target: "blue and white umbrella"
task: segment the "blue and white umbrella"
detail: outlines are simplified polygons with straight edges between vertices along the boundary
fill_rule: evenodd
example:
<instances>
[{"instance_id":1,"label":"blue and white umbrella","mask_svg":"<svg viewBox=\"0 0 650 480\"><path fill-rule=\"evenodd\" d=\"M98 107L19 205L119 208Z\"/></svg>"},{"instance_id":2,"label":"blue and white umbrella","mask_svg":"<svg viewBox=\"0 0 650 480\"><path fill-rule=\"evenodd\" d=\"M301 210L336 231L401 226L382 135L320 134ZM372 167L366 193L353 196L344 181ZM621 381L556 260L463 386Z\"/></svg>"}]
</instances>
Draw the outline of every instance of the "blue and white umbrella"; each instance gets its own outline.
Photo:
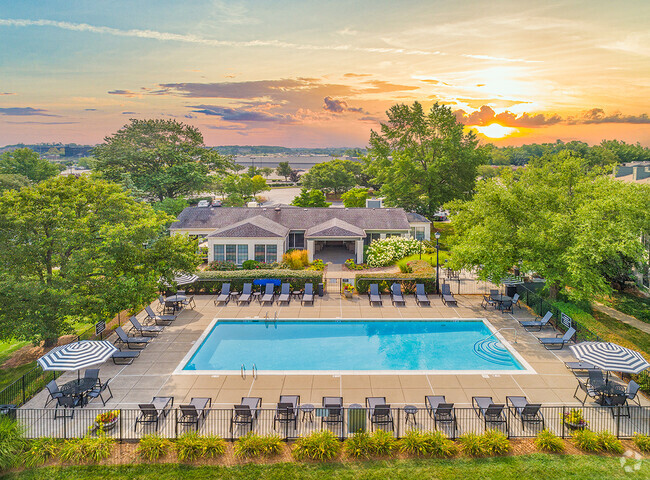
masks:
<instances>
[{"instance_id":1,"label":"blue and white umbrella","mask_svg":"<svg viewBox=\"0 0 650 480\"><path fill-rule=\"evenodd\" d=\"M636 374L650 367L650 363L647 362L640 353L613 343L607 342L582 342L569 347L580 361L591 363L602 370Z\"/></svg>"},{"instance_id":2,"label":"blue and white umbrella","mask_svg":"<svg viewBox=\"0 0 650 480\"><path fill-rule=\"evenodd\" d=\"M185 274L181 273L176 275L172 280L172 284L174 284L178 286L191 284L197 281L199 277L195 274ZM172 285L163 279L162 283L166 286L169 287Z\"/></svg>"},{"instance_id":3,"label":"blue and white umbrella","mask_svg":"<svg viewBox=\"0 0 650 480\"><path fill-rule=\"evenodd\" d=\"M115 352L119 351L110 341L97 341L83 340L54 348L36 361L45 370L70 371L76 371L104 362L110 358Z\"/></svg>"}]
</instances>

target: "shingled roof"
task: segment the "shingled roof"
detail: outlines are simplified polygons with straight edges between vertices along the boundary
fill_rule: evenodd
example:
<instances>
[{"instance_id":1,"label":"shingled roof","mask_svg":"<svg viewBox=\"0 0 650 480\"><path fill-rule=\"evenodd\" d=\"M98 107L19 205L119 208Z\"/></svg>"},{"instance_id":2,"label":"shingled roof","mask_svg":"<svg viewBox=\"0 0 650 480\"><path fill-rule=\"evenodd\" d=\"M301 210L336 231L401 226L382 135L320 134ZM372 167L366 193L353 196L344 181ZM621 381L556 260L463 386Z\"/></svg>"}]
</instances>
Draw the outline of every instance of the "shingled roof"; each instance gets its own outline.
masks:
<instances>
[{"instance_id":1,"label":"shingled roof","mask_svg":"<svg viewBox=\"0 0 650 480\"><path fill-rule=\"evenodd\" d=\"M212 232L208 237L283 237L287 235L289 229L261 215L258 215L248 219L243 220L234 224L225 226Z\"/></svg>"},{"instance_id":2,"label":"shingled roof","mask_svg":"<svg viewBox=\"0 0 650 480\"><path fill-rule=\"evenodd\" d=\"M306 238L322 237L366 237L364 230L337 218L335 218L314 226L306 230L305 235Z\"/></svg>"}]
</instances>

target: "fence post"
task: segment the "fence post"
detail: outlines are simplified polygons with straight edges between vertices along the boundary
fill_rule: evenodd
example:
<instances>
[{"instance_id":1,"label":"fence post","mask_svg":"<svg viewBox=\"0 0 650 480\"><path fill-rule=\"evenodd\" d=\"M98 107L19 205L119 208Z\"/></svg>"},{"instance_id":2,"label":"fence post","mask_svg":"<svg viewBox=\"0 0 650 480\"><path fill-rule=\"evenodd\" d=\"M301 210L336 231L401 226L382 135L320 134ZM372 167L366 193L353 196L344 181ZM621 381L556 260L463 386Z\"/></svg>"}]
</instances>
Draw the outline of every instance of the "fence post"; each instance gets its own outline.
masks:
<instances>
[{"instance_id":1,"label":"fence post","mask_svg":"<svg viewBox=\"0 0 650 480\"><path fill-rule=\"evenodd\" d=\"M118 417L119 419L119 441L122 443L124 439L123 438L123 410L121 409L120 408Z\"/></svg>"},{"instance_id":2,"label":"fence post","mask_svg":"<svg viewBox=\"0 0 650 480\"><path fill-rule=\"evenodd\" d=\"M397 437L399 440L400 436L400 425L401 409L397 409Z\"/></svg>"},{"instance_id":3,"label":"fence post","mask_svg":"<svg viewBox=\"0 0 650 480\"><path fill-rule=\"evenodd\" d=\"M22 387L22 404L25 404L26 402L25 380L25 374L23 374L21 378L23 380L21 381Z\"/></svg>"},{"instance_id":4,"label":"fence post","mask_svg":"<svg viewBox=\"0 0 650 480\"><path fill-rule=\"evenodd\" d=\"M621 417L620 409L621 407L620 406L616 406L617 421L616 422L616 437L619 438L620 438L620 415ZM629 415L629 410L628 413Z\"/></svg>"},{"instance_id":5,"label":"fence post","mask_svg":"<svg viewBox=\"0 0 650 480\"><path fill-rule=\"evenodd\" d=\"M175 426L175 437L177 440L178 436L178 408L174 408Z\"/></svg>"},{"instance_id":6,"label":"fence post","mask_svg":"<svg viewBox=\"0 0 650 480\"><path fill-rule=\"evenodd\" d=\"M564 405L562 408L562 437L563 439L566 438L565 433L565 420L564 420L566 416L566 408Z\"/></svg>"}]
</instances>

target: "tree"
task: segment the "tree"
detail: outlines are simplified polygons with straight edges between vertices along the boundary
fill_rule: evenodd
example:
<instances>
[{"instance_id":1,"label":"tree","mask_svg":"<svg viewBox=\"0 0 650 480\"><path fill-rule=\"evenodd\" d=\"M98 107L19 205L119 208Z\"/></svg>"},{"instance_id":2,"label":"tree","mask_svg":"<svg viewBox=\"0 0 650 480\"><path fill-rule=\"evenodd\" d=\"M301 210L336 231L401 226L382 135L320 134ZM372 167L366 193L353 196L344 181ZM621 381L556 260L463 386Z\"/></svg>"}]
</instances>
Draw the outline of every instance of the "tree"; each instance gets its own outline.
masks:
<instances>
[{"instance_id":1,"label":"tree","mask_svg":"<svg viewBox=\"0 0 650 480\"><path fill-rule=\"evenodd\" d=\"M254 196L261 192L270 190L270 188L267 184L265 179L261 175L257 175L251 178L251 186L252 196Z\"/></svg>"},{"instance_id":2,"label":"tree","mask_svg":"<svg viewBox=\"0 0 650 480\"><path fill-rule=\"evenodd\" d=\"M40 157L38 153L28 148L20 148L15 150L3 153L0 159L0 174L4 174L21 175L33 182L40 182L54 176L58 175L61 170L60 166Z\"/></svg>"},{"instance_id":3,"label":"tree","mask_svg":"<svg viewBox=\"0 0 650 480\"><path fill-rule=\"evenodd\" d=\"M263 167L259 169L259 174L266 178L270 176L273 172L274 171L272 168L268 167Z\"/></svg>"},{"instance_id":4,"label":"tree","mask_svg":"<svg viewBox=\"0 0 650 480\"><path fill-rule=\"evenodd\" d=\"M360 208L366 206L366 201L369 197L368 190L363 188L354 188L343 194L342 193L341 199L343 203L346 208Z\"/></svg>"},{"instance_id":5,"label":"tree","mask_svg":"<svg viewBox=\"0 0 650 480\"><path fill-rule=\"evenodd\" d=\"M465 133L463 125L459 123L449 107L435 103L426 115L420 103L416 102L412 106L401 104L395 105L387 111L388 123L381 125L381 133L371 132L367 171L373 177L372 182L381 185L381 193L387 204L415 211L426 216L433 216L444 203L457 198L466 199L470 197L475 184L477 167L484 162L485 156L473 132Z\"/></svg>"},{"instance_id":6,"label":"tree","mask_svg":"<svg viewBox=\"0 0 650 480\"><path fill-rule=\"evenodd\" d=\"M282 176L286 179L284 180L287 181L287 178L291 175L292 171L291 166L290 168L289 162L279 162L276 172L278 176Z\"/></svg>"},{"instance_id":7,"label":"tree","mask_svg":"<svg viewBox=\"0 0 650 480\"><path fill-rule=\"evenodd\" d=\"M31 184L30 180L26 177L22 175L16 174L0 174L0 194L7 190L17 190L23 187Z\"/></svg>"},{"instance_id":8,"label":"tree","mask_svg":"<svg viewBox=\"0 0 650 480\"><path fill-rule=\"evenodd\" d=\"M94 153L96 169L103 178L123 184L127 183L127 176L136 188L146 193L149 197L161 200L202 192L210 184L209 172L214 171L221 172L233 165L230 158L221 156L218 152L205 146L202 134L194 127L172 120L140 120L132 119L130 123L111 136L106 137L103 144L95 147Z\"/></svg>"},{"instance_id":9,"label":"tree","mask_svg":"<svg viewBox=\"0 0 650 480\"><path fill-rule=\"evenodd\" d=\"M247 171L247 175L252 178L255 176L260 175L260 168L254 166L250 166Z\"/></svg>"},{"instance_id":10,"label":"tree","mask_svg":"<svg viewBox=\"0 0 650 480\"><path fill-rule=\"evenodd\" d=\"M190 206L186 199L180 198L167 198L162 201L153 203L152 202L152 206L155 211L160 211L165 213L175 218L187 207Z\"/></svg>"},{"instance_id":11,"label":"tree","mask_svg":"<svg viewBox=\"0 0 650 480\"><path fill-rule=\"evenodd\" d=\"M300 182L299 181L301 177L299 170L295 169L292 169L289 175L289 180L294 183Z\"/></svg>"},{"instance_id":12,"label":"tree","mask_svg":"<svg viewBox=\"0 0 650 480\"><path fill-rule=\"evenodd\" d=\"M168 236L164 226L174 219L163 212L155 212L150 205L138 202L118 185L87 177L58 176L31 187L5 192L0 198L0 285L4 295L0 299L0 339L17 338L51 345L61 334L70 333L74 323L107 320L122 310L149 302L155 296L160 277L171 279L176 271L191 271L197 266L196 243L181 235Z\"/></svg>"},{"instance_id":13,"label":"tree","mask_svg":"<svg viewBox=\"0 0 650 480\"><path fill-rule=\"evenodd\" d=\"M566 150L554 155L547 155L530 163L517 180L511 171L505 170L500 177L479 182L474 197L467 201L455 201L448 205L456 235L452 247L452 267L457 268L479 267L481 278L502 278L514 266L521 265L522 271L533 271L545 278L550 296L555 299L561 290L573 298L589 299L612 292L609 280L612 276L611 264L640 261L645 253L641 235L650 233L650 190L647 186L621 182L603 173L601 168L593 168L588 159L574 152Z\"/></svg>"},{"instance_id":14,"label":"tree","mask_svg":"<svg viewBox=\"0 0 650 480\"><path fill-rule=\"evenodd\" d=\"M248 200L252 200L256 194L262 191L270 190L265 180L262 176L258 175L252 178L246 174L238 175L227 175L223 181L223 189L227 197L226 201L228 206L243 206Z\"/></svg>"},{"instance_id":15,"label":"tree","mask_svg":"<svg viewBox=\"0 0 650 480\"><path fill-rule=\"evenodd\" d=\"M358 178L361 175L362 165L358 162L347 160L336 159L331 161L325 162L315 165L302 177L303 185L310 189L318 189L336 194L345 192L359 183Z\"/></svg>"},{"instance_id":16,"label":"tree","mask_svg":"<svg viewBox=\"0 0 650 480\"><path fill-rule=\"evenodd\" d=\"M306 188L302 188L300 194L294 198L290 205L292 205L305 208L310 207L328 207L332 204L326 201L326 197L324 193L320 190L309 190Z\"/></svg>"}]
</instances>

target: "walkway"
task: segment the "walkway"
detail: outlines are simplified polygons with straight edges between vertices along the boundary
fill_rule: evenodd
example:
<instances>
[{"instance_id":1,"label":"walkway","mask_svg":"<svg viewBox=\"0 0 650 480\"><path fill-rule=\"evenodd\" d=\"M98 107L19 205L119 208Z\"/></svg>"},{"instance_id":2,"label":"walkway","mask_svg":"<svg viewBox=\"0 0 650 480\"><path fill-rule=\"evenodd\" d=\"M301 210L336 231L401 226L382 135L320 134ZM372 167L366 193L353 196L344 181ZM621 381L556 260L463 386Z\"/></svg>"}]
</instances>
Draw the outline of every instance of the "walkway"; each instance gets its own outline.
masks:
<instances>
[{"instance_id":1,"label":"walkway","mask_svg":"<svg viewBox=\"0 0 650 480\"><path fill-rule=\"evenodd\" d=\"M623 313L619 311L607 306L597 302L593 302L593 307L597 310L607 315L635 328L644 332L645 333L650 334L650 324L644 322L639 320L632 316Z\"/></svg>"}]
</instances>

